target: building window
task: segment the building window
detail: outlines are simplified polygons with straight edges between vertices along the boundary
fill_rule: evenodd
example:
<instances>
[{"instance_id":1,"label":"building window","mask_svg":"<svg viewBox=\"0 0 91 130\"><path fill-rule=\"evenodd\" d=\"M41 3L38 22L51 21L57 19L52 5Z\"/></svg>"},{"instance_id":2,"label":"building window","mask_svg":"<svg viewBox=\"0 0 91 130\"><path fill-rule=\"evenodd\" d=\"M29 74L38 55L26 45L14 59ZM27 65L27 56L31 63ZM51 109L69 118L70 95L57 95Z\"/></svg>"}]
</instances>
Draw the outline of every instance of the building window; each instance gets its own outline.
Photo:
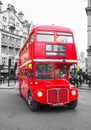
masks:
<instances>
[{"instance_id":1,"label":"building window","mask_svg":"<svg viewBox=\"0 0 91 130\"><path fill-rule=\"evenodd\" d=\"M18 55L19 53L19 49L15 49L15 55Z\"/></svg>"},{"instance_id":2,"label":"building window","mask_svg":"<svg viewBox=\"0 0 91 130\"><path fill-rule=\"evenodd\" d=\"M6 31L7 31L7 26L6 25L2 25L2 29Z\"/></svg>"},{"instance_id":3,"label":"building window","mask_svg":"<svg viewBox=\"0 0 91 130\"><path fill-rule=\"evenodd\" d=\"M14 55L14 48L10 47L9 48L9 55Z\"/></svg>"},{"instance_id":4,"label":"building window","mask_svg":"<svg viewBox=\"0 0 91 130\"><path fill-rule=\"evenodd\" d=\"M10 18L9 16L9 23L11 24L15 24L15 19L12 15Z\"/></svg>"},{"instance_id":5,"label":"building window","mask_svg":"<svg viewBox=\"0 0 91 130\"><path fill-rule=\"evenodd\" d=\"M16 26L19 27L19 23L17 22L16 21Z\"/></svg>"},{"instance_id":6,"label":"building window","mask_svg":"<svg viewBox=\"0 0 91 130\"><path fill-rule=\"evenodd\" d=\"M9 28L9 32L12 34L14 34L14 29L13 28Z\"/></svg>"},{"instance_id":7,"label":"building window","mask_svg":"<svg viewBox=\"0 0 91 130\"><path fill-rule=\"evenodd\" d=\"M2 34L1 37L1 42L7 44L8 42L8 35Z\"/></svg>"},{"instance_id":8,"label":"building window","mask_svg":"<svg viewBox=\"0 0 91 130\"><path fill-rule=\"evenodd\" d=\"M7 19L4 15L3 17L3 21L6 22L7 22Z\"/></svg>"},{"instance_id":9,"label":"building window","mask_svg":"<svg viewBox=\"0 0 91 130\"><path fill-rule=\"evenodd\" d=\"M7 57L2 57L2 64L6 65L7 63Z\"/></svg>"},{"instance_id":10,"label":"building window","mask_svg":"<svg viewBox=\"0 0 91 130\"><path fill-rule=\"evenodd\" d=\"M19 34L19 30L16 30L16 34L18 35Z\"/></svg>"},{"instance_id":11,"label":"building window","mask_svg":"<svg viewBox=\"0 0 91 130\"><path fill-rule=\"evenodd\" d=\"M4 54L8 54L8 50L6 46L2 46L1 49L1 53Z\"/></svg>"},{"instance_id":12,"label":"building window","mask_svg":"<svg viewBox=\"0 0 91 130\"><path fill-rule=\"evenodd\" d=\"M20 48L21 43L21 39L16 38L16 48Z\"/></svg>"},{"instance_id":13,"label":"building window","mask_svg":"<svg viewBox=\"0 0 91 130\"><path fill-rule=\"evenodd\" d=\"M9 46L14 47L14 37L11 37L10 35L9 40Z\"/></svg>"}]
</instances>

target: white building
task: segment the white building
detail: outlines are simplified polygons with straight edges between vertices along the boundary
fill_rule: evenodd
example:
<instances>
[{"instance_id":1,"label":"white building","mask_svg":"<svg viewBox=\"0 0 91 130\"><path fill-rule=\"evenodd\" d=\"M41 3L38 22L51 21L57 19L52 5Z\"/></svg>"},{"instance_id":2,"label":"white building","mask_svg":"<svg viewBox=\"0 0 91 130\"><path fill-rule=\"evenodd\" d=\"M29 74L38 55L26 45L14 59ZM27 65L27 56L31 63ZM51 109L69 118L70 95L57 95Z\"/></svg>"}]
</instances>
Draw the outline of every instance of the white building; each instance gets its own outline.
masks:
<instances>
[{"instance_id":1,"label":"white building","mask_svg":"<svg viewBox=\"0 0 91 130\"><path fill-rule=\"evenodd\" d=\"M23 45L24 41L28 35L29 31L30 25L27 20L24 20L24 14L21 12L18 13L18 16L14 6L10 4L9 3L6 10L4 10L2 9L3 5L1 1L0 2L0 68L2 68L1 65L4 65L4 71L6 72L8 71L7 67L8 69L8 60L10 57L12 65L12 66L14 65L18 58L18 54L21 46Z\"/></svg>"},{"instance_id":2,"label":"white building","mask_svg":"<svg viewBox=\"0 0 91 130\"><path fill-rule=\"evenodd\" d=\"M86 9L87 16L88 20L87 29L88 37L88 41L87 54L87 67L88 73L90 73L91 75L91 0L88 0L88 7Z\"/></svg>"},{"instance_id":3,"label":"white building","mask_svg":"<svg viewBox=\"0 0 91 130\"><path fill-rule=\"evenodd\" d=\"M78 65L80 68L80 70L81 68L84 73L87 69L87 60L85 56L84 52L81 52L79 56L78 54Z\"/></svg>"}]
</instances>

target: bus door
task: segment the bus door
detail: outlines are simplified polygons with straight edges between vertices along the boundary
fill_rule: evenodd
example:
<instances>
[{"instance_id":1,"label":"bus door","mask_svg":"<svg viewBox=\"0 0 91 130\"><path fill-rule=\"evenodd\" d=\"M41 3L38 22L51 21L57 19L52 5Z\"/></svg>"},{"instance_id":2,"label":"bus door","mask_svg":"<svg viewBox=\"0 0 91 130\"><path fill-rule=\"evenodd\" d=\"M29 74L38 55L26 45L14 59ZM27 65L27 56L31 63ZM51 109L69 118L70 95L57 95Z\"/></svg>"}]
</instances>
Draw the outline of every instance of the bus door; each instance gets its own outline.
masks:
<instances>
[{"instance_id":1,"label":"bus door","mask_svg":"<svg viewBox=\"0 0 91 130\"><path fill-rule=\"evenodd\" d=\"M26 94L28 82L28 69L26 68L21 72L23 72L22 76L21 89L22 93L26 99Z\"/></svg>"},{"instance_id":2,"label":"bus door","mask_svg":"<svg viewBox=\"0 0 91 130\"><path fill-rule=\"evenodd\" d=\"M28 64L26 68L25 67L24 72L22 80L22 93L27 100L28 96L27 94L28 92L30 86L31 88L30 84L31 85L33 79L34 73L33 69L32 68L32 64ZM31 66L31 67L30 68L30 66Z\"/></svg>"}]
</instances>

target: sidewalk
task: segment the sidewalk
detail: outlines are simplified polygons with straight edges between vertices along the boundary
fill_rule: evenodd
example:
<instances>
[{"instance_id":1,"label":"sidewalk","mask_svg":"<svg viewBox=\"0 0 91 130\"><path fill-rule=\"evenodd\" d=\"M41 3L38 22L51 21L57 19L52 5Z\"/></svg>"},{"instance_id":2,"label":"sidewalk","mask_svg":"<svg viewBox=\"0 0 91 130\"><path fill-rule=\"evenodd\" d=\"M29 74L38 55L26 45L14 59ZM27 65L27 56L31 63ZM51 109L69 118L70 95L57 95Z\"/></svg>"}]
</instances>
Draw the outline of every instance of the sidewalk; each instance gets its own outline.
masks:
<instances>
[{"instance_id":1,"label":"sidewalk","mask_svg":"<svg viewBox=\"0 0 91 130\"><path fill-rule=\"evenodd\" d=\"M77 88L79 89L90 90L91 90L91 88L89 88L87 84L82 84L82 86Z\"/></svg>"},{"instance_id":2,"label":"sidewalk","mask_svg":"<svg viewBox=\"0 0 91 130\"><path fill-rule=\"evenodd\" d=\"M9 83L9 85L8 87L8 83L4 83L0 84L0 89L13 89L18 87L18 82L14 83L13 81Z\"/></svg>"}]
</instances>

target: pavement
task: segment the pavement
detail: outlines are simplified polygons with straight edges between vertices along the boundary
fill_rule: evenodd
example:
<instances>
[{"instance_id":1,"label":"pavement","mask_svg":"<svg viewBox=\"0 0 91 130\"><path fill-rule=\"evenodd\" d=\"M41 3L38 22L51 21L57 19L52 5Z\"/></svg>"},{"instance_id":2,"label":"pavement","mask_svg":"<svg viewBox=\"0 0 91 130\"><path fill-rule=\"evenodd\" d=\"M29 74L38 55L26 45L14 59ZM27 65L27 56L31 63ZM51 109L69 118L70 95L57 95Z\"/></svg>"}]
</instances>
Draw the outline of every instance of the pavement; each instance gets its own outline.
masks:
<instances>
[{"instance_id":1,"label":"pavement","mask_svg":"<svg viewBox=\"0 0 91 130\"><path fill-rule=\"evenodd\" d=\"M10 81L9 85L8 87L8 83L4 83L0 84L0 89L13 89L18 88L18 82L15 83L14 81ZM87 84L82 84L82 86L80 87L78 87L78 89L89 90L91 90L91 88L89 88Z\"/></svg>"},{"instance_id":2,"label":"pavement","mask_svg":"<svg viewBox=\"0 0 91 130\"><path fill-rule=\"evenodd\" d=\"M88 84L84 84L86 83L82 84L82 86L80 87L78 87L78 89L89 90L91 90L91 87L89 88Z\"/></svg>"},{"instance_id":3,"label":"pavement","mask_svg":"<svg viewBox=\"0 0 91 130\"><path fill-rule=\"evenodd\" d=\"M10 81L8 85L8 83L1 83L0 85L0 89L14 89L18 87L18 82L14 83L16 82Z\"/></svg>"}]
</instances>

